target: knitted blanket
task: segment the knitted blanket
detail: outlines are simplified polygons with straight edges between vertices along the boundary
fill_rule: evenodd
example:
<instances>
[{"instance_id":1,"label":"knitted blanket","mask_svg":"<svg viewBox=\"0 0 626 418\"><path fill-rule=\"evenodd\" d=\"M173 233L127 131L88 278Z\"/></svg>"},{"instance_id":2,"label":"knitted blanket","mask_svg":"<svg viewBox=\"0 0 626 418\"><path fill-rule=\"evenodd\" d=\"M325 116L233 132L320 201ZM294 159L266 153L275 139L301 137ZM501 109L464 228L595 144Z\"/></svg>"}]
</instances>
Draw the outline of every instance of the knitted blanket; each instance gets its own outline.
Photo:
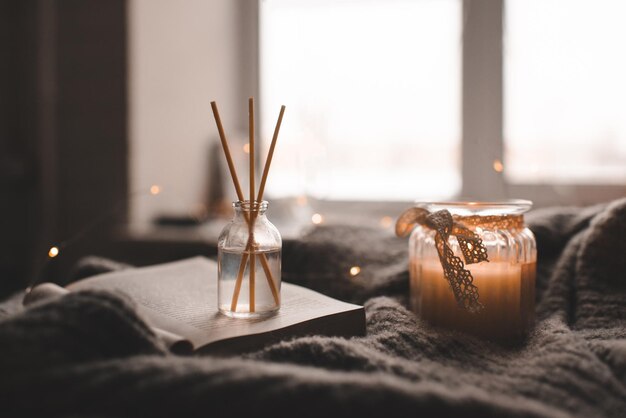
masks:
<instances>
[{"instance_id":1,"label":"knitted blanket","mask_svg":"<svg viewBox=\"0 0 626 418\"><path fill-rule=\"evenodd\" d=\"M285 341L242 356L218 357L181 357L170 354L135 312L132 303L116 293L79 292L19 310L8 301L0 306L0 415L5 416L253 416L369 416L373 415L402 416L626 417L626 199L591 208L536 211L527 219L538 240L537 325L525 344L508 349L461 333L431 328L404 307L408 288L407 242L375 229L331 226L317 229L301 240L284 244L284 280L302 284L335 297L366 304L367 336L349 339L314 336ZM362 273L353 278L347 273L352 265L359 265Z\"/></svg>"}]
</instances>

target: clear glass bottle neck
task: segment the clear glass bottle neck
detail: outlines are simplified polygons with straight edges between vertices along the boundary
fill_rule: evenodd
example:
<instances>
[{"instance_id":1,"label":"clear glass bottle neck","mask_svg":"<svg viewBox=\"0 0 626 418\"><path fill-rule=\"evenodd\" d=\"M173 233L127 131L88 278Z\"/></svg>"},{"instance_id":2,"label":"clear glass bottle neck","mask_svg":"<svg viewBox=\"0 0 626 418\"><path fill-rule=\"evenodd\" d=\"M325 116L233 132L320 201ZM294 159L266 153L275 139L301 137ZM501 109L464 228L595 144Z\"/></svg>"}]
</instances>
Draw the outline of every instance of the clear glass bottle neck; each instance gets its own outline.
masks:
<instances>
[{"instance_id":1,"label":"clear glass bottle neck","mask_svg":"<svg viewBox=\"0 0 626 418\"><path fill-rule=\"evenodd\" d=\"M233 207L235 211L235 218L249 218L251 215L256 217L257 219L265 216L266 211L268 207L268 201L260 201L262 202L255 201L251 203L248 199L244 201L239 201L233 202Z\"/></svg>"}]
</instances>

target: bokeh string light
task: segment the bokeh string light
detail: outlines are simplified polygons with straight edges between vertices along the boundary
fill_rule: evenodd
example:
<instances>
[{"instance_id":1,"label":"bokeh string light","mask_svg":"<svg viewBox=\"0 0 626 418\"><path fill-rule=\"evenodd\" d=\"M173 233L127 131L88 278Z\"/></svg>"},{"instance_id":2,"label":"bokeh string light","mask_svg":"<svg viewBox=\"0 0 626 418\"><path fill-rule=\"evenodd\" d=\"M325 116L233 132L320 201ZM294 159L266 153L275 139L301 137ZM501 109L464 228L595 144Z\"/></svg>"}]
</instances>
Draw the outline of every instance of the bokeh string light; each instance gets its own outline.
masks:
<instances>
[{"instance_id":1,"label":"bokeh string light","mask_svg":"<svg viewBox=\"0 0 626 418\"><path fill-rule=\"evenodd\" d=\"M313 224L318 225L322 224L324 220L323 216L321 214L317 213L316 213L312 215L311 220Z\"/></svg>"},{"instance_id":2,"label":"bokeh string light","mask_svg":"<svg viewBox=\"0 0 626 418\"><path fill-rule=\"evenodd\" d=\"M53 246L49 249L48 253L48 257L51 258L53 258L57 256L58 256L59 252L59 248L57 246Z\"/></svg>"},{"instance_id":3,"label":"bokeh string light","mask_svg":"<svg viewBox=\"0 0 626 418\"><path fill-rule=\"evenodd\" d=\"M144 196L157 196L161 194L163 190L161 186L157 184L153 184L148 188L141 189L130 193L123 199L119 201L109 209L94 219L72 236L65 240L52 244L48 249L44 259L39 261L41 267L36 270L36 274L32 278L26 289L26 293L30 292L34 286L38 284L50 262L61 254L63 250L81 240L85 235L104 223L112 217L117 214L136 198Z\"/></svg>"},{"instance_id":4,"label":"bokeh string light","mask_svg":"<svg viewBox=\"0 0 626 418\"><path fill-rule=\"evenodd\" d=\"M495 159L493 162L493 168L495 172L502 173L504 170L504 166L502 162L498 159Z\"/></svg>"},{"instance_id":5,"label":"bokeh string light","mask_svg":"<svg viewBox=\"0 0 626 418\"><path fill-rule=\"evenodd\" d=\"M60 255L62 250L73 244L117 213L136 198L143 196L158 196L162 194L163 190L161 186L157 184L153 184L147 189L141 189L128 194L126 199L121 200L110 209L105 212L75 234L66 240L54 244L49 247L45 258L41 264L42 266L31 280L26 289L27 294L40 281L42 274L49 263ZM388 228L393 224L393 219L389 216L384 216L379 220L379 225L383 228ZM324 217L319 213L314 213L311 218L312 224L319 225L324 222ZM354 278L361 273L361 268L358 266L352 266L349 270L349 275ZM493 161L493 169L497 172L502 172L504 167L501 161L497 159ZM299 196L295 203L300 206L308 204L308 200L306 196ZM246 143L243 150L246 153L250 153ZM193 213L199 212L197 206ZM206 212L206 206L202 209Z\"/></svg>"}]
</instances>

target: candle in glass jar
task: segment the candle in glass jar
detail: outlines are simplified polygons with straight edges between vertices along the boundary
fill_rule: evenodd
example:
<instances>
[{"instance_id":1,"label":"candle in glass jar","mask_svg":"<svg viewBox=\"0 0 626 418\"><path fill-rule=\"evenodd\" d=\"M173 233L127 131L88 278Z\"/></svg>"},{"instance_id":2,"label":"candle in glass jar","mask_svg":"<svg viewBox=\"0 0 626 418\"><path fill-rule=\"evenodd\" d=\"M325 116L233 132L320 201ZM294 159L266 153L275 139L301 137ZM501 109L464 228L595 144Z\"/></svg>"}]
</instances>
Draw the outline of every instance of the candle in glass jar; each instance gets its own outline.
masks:
<instances>
[{"instance_id":1,"label":"candle in glass jar","mask_svg":"<svg viewBox=\"0 0 626 418\"><path fill-rule=\"evenodd\" d=\"M535 277L537 250L533 233L525 226L523 214L531 208L532 202L524 200L511 200L502 202L424 202L406 210L400 215L396 224L396 235L405 236L410 233L409 244L411 303L413 310L422 318L431 324L470 333L503 343L517 343L527 335L534 321Z\"/></svg>"},{"instance_id":2,"label":"candle in glass jar","mask_svg":"<svg viewBox=\"0 0 626 418\"><path fill-rule=\"evenodd\" d=\"M496 261L484 262L465 266L473 275L473 284L478 287L480 303L485 307L479 313L471 313L458 306L448 281L444 276L443 269L438 258L411 259L411 304L414 311L431 324L464 331L483 337L505 342L517 342L527 334L534 321L535 263L514 263L506 261Z\"/></svg>"}]
</instances>

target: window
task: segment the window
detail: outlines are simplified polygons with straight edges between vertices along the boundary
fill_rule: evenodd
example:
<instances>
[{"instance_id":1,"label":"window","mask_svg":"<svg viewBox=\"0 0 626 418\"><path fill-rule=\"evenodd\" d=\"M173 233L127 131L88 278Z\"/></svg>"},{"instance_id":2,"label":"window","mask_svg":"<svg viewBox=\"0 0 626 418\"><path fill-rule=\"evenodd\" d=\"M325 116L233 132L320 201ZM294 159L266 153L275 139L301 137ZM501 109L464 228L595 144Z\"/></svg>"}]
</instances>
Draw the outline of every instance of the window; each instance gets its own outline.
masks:
<instances>
[{"instance_id":1,"label":"window","mask_svg":"<svg viewBox=\"0 0 626 418\"><path fill-rule=\"evenodd\" d=\"M453 195L460 191L460 70L461 4L459 0L323 1L261 0L260 5L260 74L263 138L270 138L280 104L287 104L287 115L281 131L281 143L274 158L272 180L268 185L268 192L275 196L307 194L318 198L348 200L410 200L420 196L444 197Z\"/></svg>"},{"instance_id":2,"label":"window","mask_svg":"<svg viewBox=\"0 0 626 418\"><path fill-rule=\"evenodd\" d=\"M506 177L513 182L526 182L620 184L626 183L626 56L624 52L626 4L623 0L512 0L506 3L505 120L505 163L508 168Z\"/></svg>"},{"instance_id":3,"label":"window","mask_svg":"<svg viewBox=\"0 0 626 418\"><path fill-rule=\"evenodd\" d=\"M279 196L306 194L329 200L405 200L452 197L458 195L496 199L515 197L530 198L541 205L573 203L582 204L626 195L626 58L620 44L626 37L626 28L620 24L626 14L626 5L621 0L350 0L260 0L260 85L263 138L270 138L279 106L284 102L288 107L268 193Z\"/></svg>"}]
</instances>

